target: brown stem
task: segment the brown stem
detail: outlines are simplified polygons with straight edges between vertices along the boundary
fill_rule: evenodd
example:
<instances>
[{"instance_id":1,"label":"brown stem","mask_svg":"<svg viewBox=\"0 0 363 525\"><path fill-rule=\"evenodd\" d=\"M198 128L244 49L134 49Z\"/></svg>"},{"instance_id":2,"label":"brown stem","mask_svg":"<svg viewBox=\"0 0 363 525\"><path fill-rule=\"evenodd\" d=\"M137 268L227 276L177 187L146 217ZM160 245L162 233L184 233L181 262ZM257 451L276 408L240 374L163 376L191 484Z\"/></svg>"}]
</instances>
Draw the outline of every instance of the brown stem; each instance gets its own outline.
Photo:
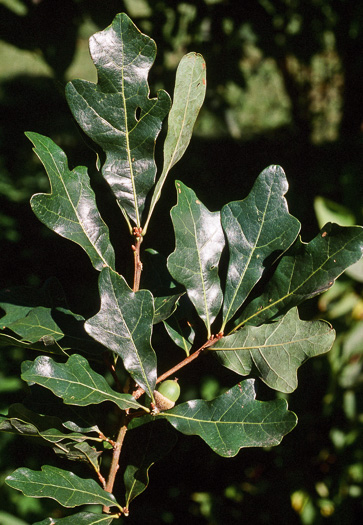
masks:
<instances>
[{"instance_id":1,"label":"brown stem","mask_svg":"<svg viewBox=\"0 0 363 525\"><path fill-rule=\"evenodd\" d=\"M203 344L200 348L163 374L157 378L156 383L157 384L163 381L170 376L193 361L207 348L214 344L223 337L223 333L221 332L216 335L212 335L207 342ZM138 399L145 391L139 386L132 394L135 399Z\"/></svg>"},{"instance_id":2,"label":"brown stem","mask_svg":"<svg viewBox=\"0 0 363 525\"><path fill-rule=\"evenodd\" d=\"M116 475L119 468L119 460L123 443L127 430L127 416L124 412L122 419L122 424L119 431L116 441L113 448L113 454L109 473L105 489L107 492L112 493L113 488L115 481ZM109 513L110 511L109 506L103 506L103 513Z\"/></svg>"},{"instance_id":3,"label":"brown stem","mask_svg":"<svg viewBox=\"0 0 363 525\"><path fill-rule=\"evenodd\" d=\"M127 425L129 421L129 416L126 410L123 414L121 420L121 424L115 444L114 442L112 459L107 481L104 487L105 491L112 493L113 488L118 470L121 451L127 430ZM135 244L131 246L134 253L134 269L133 292L139 291L142 268L142 265L140 257L140 249L142 240L143 240L141 228L135 227L133 230L133 234L135 238ZM118 386L119 384L114 367L111 366L110 368ZM103 506L103 513L109 513L110 511L109 506Z\"/></svg>"},{"instance_id":4,"label":"brown stem","mask_svg":"<svg viewBox=\"0 0 363 525\"><path fill-rule=\"evenodd\" d=\"M135 227L133 230L133 234L135 238L135 244L131 246L134 253L134 274L133 291L135 292L139 290L140 285L140 281L142 269L142 263L140 257L140 249L141 243L143 239L142 234L142 229Z\"/></svg>"},{"instance_id":5,"label":"brown stem","mask_svg":"<svg viewBox=\"0 0 363 525\"><path fill-rule=\"evenodd\" d=\"M171 375L172 375L179 370L194 360L200 355L202 351L216 343L217 341L223 337L223 333L220 333L215 336L213 334L208 340L208 341L192 354L160 376L158 377L156 382L157 384L161 382Z\"/></svg>"}]
</instances>

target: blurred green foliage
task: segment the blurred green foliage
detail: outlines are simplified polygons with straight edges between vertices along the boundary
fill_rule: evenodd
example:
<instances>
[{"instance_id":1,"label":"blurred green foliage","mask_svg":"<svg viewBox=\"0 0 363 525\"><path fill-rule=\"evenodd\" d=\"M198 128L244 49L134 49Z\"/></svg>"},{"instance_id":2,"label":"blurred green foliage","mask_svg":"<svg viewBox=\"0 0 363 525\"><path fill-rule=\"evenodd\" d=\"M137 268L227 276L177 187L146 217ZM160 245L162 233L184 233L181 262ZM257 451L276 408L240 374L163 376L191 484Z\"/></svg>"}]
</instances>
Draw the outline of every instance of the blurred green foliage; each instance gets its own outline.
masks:
<instances>
[{"instance_id":1,"label":"blurred green foliage","mask_svg":"<svg viewBox=\"0 0 363 525\"><path fill-rule=\"evenodd\" d=\"M128 231L119 231L119 211L111 202L106 188L96 175L94 146L76 129L64 98L64 82L78 76L95 82L95 71L88 54L88 36L110 24L116 13L124 11L158 43L158 55L151 73L152 92L161 87L172 93L176 66L185 52L198 51L206 58L208 86L206 101L187 155L172 174L192 186L205 204L214 210L230 200L246 196L256 175L270 163L282 164L292 187L288 196L292 213L299 218L312 238L319 224L331 220L340 224L363 223L362 197L357 198L362 184L361 158L363 99L363 2L338 0L197 0L193 1L149 0L0 0L0 288L21 284L40 286L49 276L55 276L63 283L72 309L88 317L97 311L97 276L80 250L45 229L32 214L28 202L31 194L48 189L47 178L23 134L27 129L51 136L67 152L71 165L89 165L93 185L105 196L98 206L112 233L112 244L122 246ZM330 355L308 362L299 374L300 389L289 397L289 407L299 415L299 427L277 448L269 450L245 450L227 462L207 450L193 437L180 439L166 471L163 462L152 468L149 491L141 497L129 524L179 523L220 525L241 523L318 524L350 525L360 521L362 513L363 452L362 434L363 330L362 265L351 269L318 301L310 301L302 312L305 318L322 317L331 321L339 334ZM3 478L19 464L38 469L37 456L48 452L27 447L20 438L1 437L0 446L1 525L20 525L33 522L54 509L53 502L29 499L3 485ZM25 387L18 378L23 351L0 349L0 411L5 414L8 404L22 400ZM204 378L197 393L192 370L185 394L213 398L227 385L217 379L212 366L202 363ZM167 256L174 247L167 245L161 231L172 234L168 206L160 207L148 243ZM173 183L170 177L164 201L175 202ZM119 270L122 274L126 258L121 250L117 253ZM269 395L261 384L260 397ZM312 213L314 201L317 219Z\"/></svg>"}]
</instances>

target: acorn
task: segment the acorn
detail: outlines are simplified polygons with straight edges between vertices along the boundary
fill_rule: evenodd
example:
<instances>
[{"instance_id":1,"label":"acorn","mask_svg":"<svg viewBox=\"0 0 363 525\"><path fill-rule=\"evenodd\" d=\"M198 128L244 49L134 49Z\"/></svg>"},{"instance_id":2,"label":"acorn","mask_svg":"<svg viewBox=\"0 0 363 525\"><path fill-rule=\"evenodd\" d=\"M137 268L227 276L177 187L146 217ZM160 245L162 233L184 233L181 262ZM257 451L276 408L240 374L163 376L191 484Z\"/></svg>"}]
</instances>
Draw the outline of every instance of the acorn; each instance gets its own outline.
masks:
<instances>
[{"instance_id":1,"label":"acorn","mask_svg":"<svg viewBox=\"0 0 363 525\"><path fill-rule=\"evenodd\" d=\"M177 380L166 380L159 385L157 390L154 391L155 407L154 412L161 412L173 408L180 395L180 387Z\"/></svg>"}]
</instances>

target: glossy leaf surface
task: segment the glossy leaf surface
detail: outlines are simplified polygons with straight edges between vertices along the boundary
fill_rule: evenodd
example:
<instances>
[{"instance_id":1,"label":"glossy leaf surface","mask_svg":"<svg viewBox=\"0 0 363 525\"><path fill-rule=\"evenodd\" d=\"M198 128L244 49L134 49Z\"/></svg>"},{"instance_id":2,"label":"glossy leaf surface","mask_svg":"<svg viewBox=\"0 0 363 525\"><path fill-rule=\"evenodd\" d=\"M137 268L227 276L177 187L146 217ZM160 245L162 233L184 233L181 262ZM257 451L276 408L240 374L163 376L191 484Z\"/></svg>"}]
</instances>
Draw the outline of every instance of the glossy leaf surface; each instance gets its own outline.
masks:
<instances>
[{"instance_id":1,"label":"glossy leaf surface","mask_svg":"<svg viewBox=\"0 0 363 525\"><path fill-rule=\"evenodd\" d=\"M284 435L290 432L296 425L296 417L294 413L288 411L286 401L281 399L267 402L258 401L255 399L254 380L248 379L235 386L225 393L211 401L193 400L179 405L159 415L164 417L179 431L188 435L199 435L217 454L227 457L234 457L241 448L252 447L274 446L280 443Z\"/></svg>"},{"instance_id":2,"label":"glossy leaf surface","mask_svg":"<svg viewBox=\"0 0 363 525\"><path fill-rule=\"evenodd\" d=\"M27 496L40 498L41 497L47 497L55 500L65 507L74 507L87 504L97 504L120 507L117 503L113 495L103 490L94 480L81 478L70 472L52 466L44 465L41 471L33 471L27 468L19 468L12 474L6 478L6 483L13 488L21 491Z\"/></svg>"},{"instance_id":3,"label":"glossy leaf surface","mask_svg":"<svg viewBox=\"0 0 363 525\"><path fill-rule=\"evenodd\" d=\"M164 162L162 172L157 182L150 205L150 209L148 218L144 228L144 233L147 229L149 220L156 204L160 196L163 185L170 170L181 158L184 154L189 144L192 134L194 125L204 100L206 89L206 65L204 59L200 54L192 52L184 56L181 60L177 68L174 93L173 98L173 102L168 119L168 130L164 145Z\"/></svg>"},{"instance_id":4,"label":"glossy leaf surface","mask_svg":"<svg viewBox=\"0 0 363 525\"><path fill-rule=\"evenodd\" d=\"M218 272L218 267L225 241L221 225L219 212L210 212L198 199L195 193L181 182L176 182L178 198L177 205L172 208L171 214L175 233L176 243L175 251L168 257L168 268L173 278L185 286L189 297L207 328L209 337L211 333L211 325L222 305L222 292Z\"/></svg>"},{"instance_id":5,"label":"glossy leaf surface","mask_svg":"<svg viewBox=\"0 0 363 525\"><path fill-rule=\"evenodd\" d=\"M82 512L63 518L48 518L39 522L32 524L35 525L93 525L110 525L115 517L118 515L111 516L113 515L98 514L87 512Z\"/></svg>"},{"instance_id":6,"label":"glossy leaf surface","mask_svg":"<svg viewBox=\"0 0 363 525\"><path fill-rule=\"evenodd\" d=\"M241 375L248 375L255 368L260 378L270 387L279 391L288 393L294 391L297 386L297 369L309 358L328 352L333 344L335 337L335 332L328 323L321 321L303 321L299 319L297 309L293 308L284 317L277 322L263 325L259 327L247 326L237 332L218 341L212 348L216 353L219 360L224 366Z\"/></svg>"},{"instance_id":7,"label":"glossy leaf surface","mask_svg":"<svg viewBox=\"0 0 363 525\"><path fill-rule=\"evenodd\" d=\"M288 184L283 170L278 166L270 166L260 174L247 198L241 201L235 201L223 206L221 213L222 225L227 238L229 251L229 263L224 297L223 314L224 321L222 329L244 302L252 289L260 279L265 269L282 253L287 250L297 237L300 229L300 222L289 214L286 200L284 196L288 188Z\"/></svg>"},{"instance_id":8,"label":"glossy leaf surface","mask_svg":"<svg viewBox=\"0 0 363 525\"><path fill-rule=\"evenodd\" d=\"M28 382L33 382L51 390L57 396L62 398L64 403L82 406L93 404L97 404L107 401L113 402L123 410L130 408L138 409L142 407L130 394L121 394L111 389L104 377L93 371L89 365L87 360L78 354L73 354L66 363L58 363L48 356L40 356L32 363L27 362L23 363L23 368L22 379Z\"/></svg>"},{"instance_id":9,"label":"glossy leaf surface","mask_svg":"<svg viewBox=\"0 0 363 525\"><path fill-rule=\"evenodd\" d=\"M78 167L71 171L69 170L66 154L51 139L35 133L26 133L27 137L34 143L34 150L46 169L51 185L51 194L34 194L31 200L31 206L38 219L51 229L60 235L80 245L86 252L95 268L99 270L104 266L114 267L114 251L110 242L108 229L98 212L94 193L90 185L86 167Z\"/></svg>"},{"instance_id":10,"label":"glossy leaf surface","mask_svg":"<svg viewBox=\"0 0 363 525\"><path fill-rule=\"evenodd\" d=\"M149 98L149 89L147 77L156 55L156 46L153 40L140 32L125 13L117 15L110 26L92 36L90 40L90 50L92 59L97 69L98 84L82 80L75 80L67 84L66 92L67 100L75 118L85 133L106 152L106 160L101 172L113 190L120 206L137 225L141 226L140 220L146 196L155 182L156 168L154 160L154 145L161 128L162 121L168 112L171 104L169 95L164 91L158 91L158 98Z\"/></svg>"},{"instance_id":11,"label":"glossy leaf surface","mask_svg":"<svg viewBox=\"0 0 363 525\"><path fill-rule=\"evenodd\" d=\"M260 324L270 319L276 318L298 304L327 290L333 285L336 278L348 267L360 259L363 253L363 228L359 226L353 227L342 227L329 222L309 244L302 243L300 239L286 252L278 264L276 270L264 289L263 293L249 304L237 322L237 326L245 323Z\"/></svg>"},{"instance_id":12,"label":"glossy leaf surface","mask_svg":"<svg viewBox=\"0 0 363 525\"><path fill-rule=\"evenodd\" d=\"M149 290L141 290L133 293L122 276L105 268L101 273L99 279L99 289L101 300L101 307L99 312L85 323L85 329L93 338L120 356L126 369L134 379L148 394L152 399L156 380L156 356L151 344L151 336L154 313L153 298Z\"/></svg>"}]
</instances>

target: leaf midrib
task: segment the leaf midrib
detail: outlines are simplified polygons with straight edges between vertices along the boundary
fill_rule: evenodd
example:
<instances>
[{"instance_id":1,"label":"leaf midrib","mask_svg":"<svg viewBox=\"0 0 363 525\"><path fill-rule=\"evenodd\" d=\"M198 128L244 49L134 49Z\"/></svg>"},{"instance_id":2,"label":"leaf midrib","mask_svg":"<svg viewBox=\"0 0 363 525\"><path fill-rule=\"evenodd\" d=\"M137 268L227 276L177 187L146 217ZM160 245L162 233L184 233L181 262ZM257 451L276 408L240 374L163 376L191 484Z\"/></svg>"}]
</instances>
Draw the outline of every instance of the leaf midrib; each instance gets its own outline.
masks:
<instances>
[{"instance_id":1,"label":"leaf midrib","mask_svg":"<svg viewBox=\"0 0 363 525\"><path fill-rule=\"evenodd\" d=\"M229 315L241 286L249 266L251 259L257 248L256 247L260 238L263 227L265 222L266 212L269 203L271 198L272 192L272 188L270 185L270 188L263 213L262 219L258 233L255 242L251 248L249 257L247 259L246 263L245 268L240 277L238 285L235 290L232 299L221 328L221 331L223 331L227 323L230 318ZM242 226L236 218L240 231L243 231Z\"/></svg>"},{"instance_id":2,"label":"leaf midrib","mask_svg":"<svg viewBox=\"0 0 363 525\"><path fill-rule=\"evenodd\" d=\"M250 320L264 312L275 306L289 297L295 295L298 290L302 287L313 277L320 271L321 271L328 262L330 260L344 249L346 245L353 241L350 238L347 242L336 251L325 259L323 263L314 271L292 291L286 294L274 302L272 302L259 310L253 314L249 317L245 319L235 327L233 329L230 333L231 334L236 331ZM296 258L293 265L293 271L291 272L291 276L294 276L295 267L297 260ZM337 277L332 278L333 282ZM291 278L290 283L291 283Z\"/></svg>"},{"instance_id":3,"label":"leaf midrib","mask_svg":"<svg viewBox=\"0 0 363 525\"><path fill-rule=\"evenodd\" d=\"M53 155L49 148L43 143L39 140L42 145L48 152L52 160L55 167L55 173L58 174L58 177L63 187L68 199L68 201L71 205L75 215L78 220L78 224L80 225L83 232L85 236L88 240L90 244L96 252L105 265L109 268L109 265L95 244L92 242L87 234L82 221L79 215L76 207L75 207L67 189L60 171L58 168L57 164ZM73 172L66 167L71 174ZM50 196L54 195L52 190ZM81 184L81 185L83 189L83 184ZM53 211L47 209L47 211Z\"/></svg>"}]
</instances>

